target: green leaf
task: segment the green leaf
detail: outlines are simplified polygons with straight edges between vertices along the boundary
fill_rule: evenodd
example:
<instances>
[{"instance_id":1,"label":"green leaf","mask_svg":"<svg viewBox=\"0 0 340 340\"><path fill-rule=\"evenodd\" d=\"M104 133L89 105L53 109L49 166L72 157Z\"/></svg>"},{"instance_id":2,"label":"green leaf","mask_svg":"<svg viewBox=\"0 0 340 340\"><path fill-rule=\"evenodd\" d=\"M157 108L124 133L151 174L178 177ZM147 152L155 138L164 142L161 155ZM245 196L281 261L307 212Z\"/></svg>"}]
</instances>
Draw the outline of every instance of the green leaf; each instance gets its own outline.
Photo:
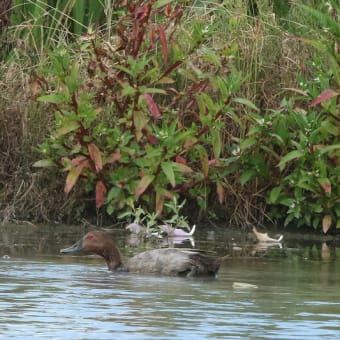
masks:
<instances>
[{"instance_id":1,"label":"green leaf","mask_svg":"<svg viewBox=\"0 0 340 340\"><path fill-rule=\"evenodd\" d=\"M57 105L63 103L65 100L65 96L62 94L48 94L50 95L46 95L40 96L37 100L44 103L48 103L57 104Z\"/></svg>"},{"instance_id":2,"label":"green leaf","mask_svg":"<svg viewBox=\"0 0 340 340\"><path fill-rule=\"evenodd\" d=\"M240 178L240 182L242 186L248 182L250 180L256 175L256 172L253 170L248 170L244 172L243 172Z\"/></svg>"},{"instance_id":3,"label":"green leaf","mask_svg":"<svg viewBox=\"0 0 340 340\"><path fill-rule=\"evenodd\" d=\"M38 161L33 164L33 167L53 167L55 165L53 161L49 159L43 159Z\"/></svg>"},{"instance_id":4,"label":"green leaf","mask_svg":"<svg viewBox=\"0 0 340 340\"><path fill-rule=\"evenodd\" d=\"M301 151L299 150L295 150L290 152L283 157L282 158L278 165L281 171L285 168L286 164L292 160L299 158L300 158L305 154Z\"/></svg>"},{"instance_id":5,"label":"green leaf","mask_svg":"<svg viewBox=\"0 0 340 340\"><path fill-rule=\"evenodd\" d=\"M184 164L175 162L173 164L174 169L182 173L189 173L193 172L192 168L191 168L188 166Z\"/></svg>"},{"instance_id":6,"label":"green leaf","mask_svg":"<svg viewBox=\"0 0 340 340\"><path fill-rule=\"evenodd\" d=\"M319 153L320 151L320 154L324 154L329 152L332 151L340 149L340 144L336 144L332 145L326 146L321 149L320 149Z\"/></svg>"},{"instance_id":7,"label":"green leaf","mask_svg":"<svg viewBox=\"0 0 340 340\"><path fill-rule=\"evenodd\" d=\"M162 162L161 165L161 167L164 173L172 186L173 187L175 187L176 183L175 179L175 175L173 167L173 163L171 162Z\"/></svg>"},{"instance_id":8,"label":"green leaf","mask_svg":"<svg viewBox=\"0 0 340 340\"><path fill-rule=\"evenodd\" d=\"M243 139L240 144L240 148L241 150L245 150L252 146L252 145L256 144L257 140L256 138L246 138L248 139Z\"/></svg>"},{"instance_id":9,"label":"green leaf","mask_svg":"<svg viewBox=\"0 0 340 340\"><path fill-rule=\"evenodd\" d=\"M140 90L141 93L156 94L162 94L166 95L167 93L166 91L161 89L155 88L147 88L141 87Z\"/></svg>"},{"instance_id":10,"label":"green leaf","mask_svg":"<svg viewBox=\"0 0 340 340\"><path fill-rule=\"evenodd\" d=\"M281 192L281 187L276 187L272 189L270 193L269 199L269 203L274 204L272 203L277 203L278 198Z\"/></svg>"},{"instance_id":11,"label":"green leaf","mask_svg":"<svg viewBox=\"0 0 340 340\"><path fill-rule=\"evenodd\" d=\"M155 9L157 9L166 5L172 2L174 2L174 0L160 0L156 1L156 2L153 7Z\"/></svg>"},{"instance_id":12,"label":"green leaf","mask_svg":"<svg viewBox=\"0 0 340 340\"><path fill-rule=\"evenodd\" d=\"M327 178L318 178L318 181L320 185L326 194L331 194L332 188L332 186L330 180Z\"/></svg>"},{"instance_id":13,"label":"green leaf","mask_svg":"<svg viewBox=\"0 0 340 340\"><path fill-rule=\"evenodd\" d=\"M294 215L293 214L289 214L286 218L284 222L284 226L286 226L294 219Z\"/></svg>"},{"instance_id":14,"label":"green leaf","mask_svg":"<svg viewBox=\"0 0 340 340\"><path fill-rule=\"evenodd\" d=\"M232 101L236 103L239 103L248 107L249 108L250 108L256 111L260 111L250 100L243 98L233 98Z\"/></svg>"},{"instance_id":15,"label":"green leaf","mask_svg":"<svg viewBox=\"0 0 340 340\"><path fill-rule=\"evenodd\" d=\"M221 147L222 149L221 143L221 139L220 130L216 128L211 131L212 138L213 150L214 156L215 158L219 158L221 153Z\"/></svg>"},{"instance_id":16,"label":"green leaf","mask_svg":"<svg viewBox=\"0 0 340 340\"><path fill-rule=\"evenodd\" d=\"M68 133L78 129L79 127L79 126L78 122L71 120L65 120L64 125L63 123L62 127L58 128L53 135L55 137L53 138L58 138Z\"/></svg>"},{"instance_id":17,"label":"green leaf","mask_svg":"<svg viewBox=\"0 0 340 340\"><path fill-rule=\"evenodd\" d=\"M117 69L122 71L128 74L133 77L134 75L134 73L129 69L128 68L121 65L115 65L114 67Z\"/></svg>"},{"instance_id":18,"label":"green leaf","mask_svg":"<svg viewBox=\"0 0 340 340\"><path fill-rule=\"evenodd\" d=\"M148 120L143 113L143 112L136 110L133 113L133 121L135 129L136 138L137 142L139 142L143 135L142 131L147 124L148 122Z\"/></svg>"},{"instance_id":19,"label":"green leaf","mask_svg":"<svg viewBox=\"0 0 340 340\"><path fill-rule=\"evenodd\" d=\"M136 89L128 84L127 83L123 83L122 86L123 89L121 93L123 97L126 96L132 96L136 93Z\"/></svg>"}]
</instances>

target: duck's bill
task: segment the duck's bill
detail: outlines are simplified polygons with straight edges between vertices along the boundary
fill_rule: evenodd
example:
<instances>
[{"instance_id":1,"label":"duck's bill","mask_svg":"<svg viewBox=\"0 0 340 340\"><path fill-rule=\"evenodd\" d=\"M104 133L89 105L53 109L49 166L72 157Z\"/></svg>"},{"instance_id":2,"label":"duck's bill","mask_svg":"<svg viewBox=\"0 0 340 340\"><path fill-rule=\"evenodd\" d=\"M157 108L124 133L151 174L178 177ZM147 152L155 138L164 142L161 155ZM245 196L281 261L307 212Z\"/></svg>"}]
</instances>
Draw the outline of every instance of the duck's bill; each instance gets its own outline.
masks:
<instances>
[{"instance_id":1,"label":"duck's bill","mask_svg":"<svg viewBox=\"0 0 340 340\"><path fill-rule=\"evenodd\" d=\"M60 253L66 254L64 253L70 253L77 252L82 250L82 240L80 240L71 246L67 248L62 249L61 248Z\"/></svg>"}]
</instances>

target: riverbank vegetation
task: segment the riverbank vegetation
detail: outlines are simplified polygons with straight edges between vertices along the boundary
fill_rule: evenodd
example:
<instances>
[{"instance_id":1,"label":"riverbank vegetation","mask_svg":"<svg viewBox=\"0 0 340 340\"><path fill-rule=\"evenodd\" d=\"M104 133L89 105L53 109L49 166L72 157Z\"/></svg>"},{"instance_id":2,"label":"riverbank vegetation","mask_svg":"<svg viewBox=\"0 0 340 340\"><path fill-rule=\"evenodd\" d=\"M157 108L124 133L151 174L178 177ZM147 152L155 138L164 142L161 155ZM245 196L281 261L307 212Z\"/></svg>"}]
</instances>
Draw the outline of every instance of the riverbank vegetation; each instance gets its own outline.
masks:
<instances>
[{"instance_id":1,"label":"riverbank vegetation","mask_svg":"<svg viewBox=\"0 0 340 340\"><path fill-rule=\"evenodd\" d=\"M339 23L340 7L336 1L321 2L310 0L303 5L298 1L206 1L137 0L133 1L29 1L3 1L0 8L1 50L0 79L0 211L2 221L17 220L78 222L84 217L96 216L97 223L131 217L136 210L160 220L168 219L185 202L182 213L195 221L199 218L220 219L234 225L269 223L308 227L326 232L340 228L339 135L340 57L339 53L340 27Z\"/></svg>"}]
</instances>

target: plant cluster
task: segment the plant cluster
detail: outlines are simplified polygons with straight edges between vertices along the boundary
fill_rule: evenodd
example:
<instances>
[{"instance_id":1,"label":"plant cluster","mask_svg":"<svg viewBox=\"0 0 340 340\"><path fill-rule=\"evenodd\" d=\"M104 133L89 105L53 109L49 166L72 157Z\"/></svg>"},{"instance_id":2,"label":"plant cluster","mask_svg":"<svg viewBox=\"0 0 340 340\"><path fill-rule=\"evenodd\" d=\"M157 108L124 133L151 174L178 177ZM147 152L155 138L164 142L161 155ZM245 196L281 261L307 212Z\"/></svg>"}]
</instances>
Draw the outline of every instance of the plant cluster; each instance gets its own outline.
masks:
<instances>
[{"instance_id":1,"label":"plant cluster","mask_svg":"<svg viewBox=\"0 0 340 340\"><path fill-rule=\"evenodd\" d=\"M297 95L281 102L280 108L273 110L268 110L264 115L252 114L249 118L250 122L246 137L240 141L240 166L243 170L240 177L242 184L254 180L262 182L263 194L268 206L267 211L270 217L276 220L283 220L285 225L294 223L298 226L311 226L316 229L321 227L326 234L331 226L340 228L340 191L339 180L340 176L339 159L340 155L339 78L339 68L340 64L339 53L336 47L340 38L339 24L337 15L330 16L317 10L302 6L304 10L309 11L322 27L326 28L318 41L304 38L299 38L322 52L323 58L315 56L310 69L314 71L314 80L300 78L301 89L292 89ZM334 2L332 9L335 13L339 13L340 8Z\"/></svg>"},{"instance_id":2,"label":"plant cluster","mask_svg":"<svg viewBox=\"0 0 340 340\"><path fill-rule=\"evenodd\" d=\"M122 216L140 212L152 221L167 219L164 212L180 216L171 207L173 200L186 198L195 200L212 214L228 216L230 221L239 225L267 220L293 225L307 225L327 231L329 227L339 227L339 213L339 78L339 5L337 0L296 2L241 0L232 2L198 1L191 3L173 0L93 1L14 0L0 3L1 37L4 47L1 53L1 116L0 133L2 141L0 148L2 180L0 184L1 211L6 218L42 215L44 220L58 210L63 219L69 210L83 216L85 199L79 200L76 196L85 192L96 200L97 208L104 206L109 213L120 212ZM45 157L36 166L52 166L59 175L57 180L45 185L50 170L33 173L30 167L37 151L35 147L48 134L40 149ZM60 180L66 176L65 191L70 194L64 206ZM29 87L29 73L33 69L39 75ZM44 199L49 192L57 193L52 201ZM32 92L38 102L28 102ZM38 61L42 68L37 70Z\"/></svg>"},{"instance_id":3,"label":"plant cluster","mask_svg":"<svg viewBox=\"0 0 340 340\"><path fill-rule=\"evenodd\" d=\"M228 111L232 110L230 102L234 93L240 87L240 77L222 51L215 51L202 45L204 31L193 23L193 33L184 38L191 44L183 46L177 31L183 12L182 6L165 1L137 1L129 4L126 15L122 16L116 26L114 41L107 42L94 32L84 35L78 45L67 48L61 48L51 53L50 64L44 75L37 78L36 82L44 90L39 94L38 101L49 104L56 114L50 137L41 146L41 151L48 157L36 163L36 167L57 165L67 172L65 192L70 192L80 178L85 178L85 187L96 192L96 205L98 209L105 203L108 214L140 203L158 214L162 213L165 200L171 200L179 194L197 200L200 205L204 206L203 188L215 186L219 201L223 201L224 191L221 180L223 163L223 128ZM72 48L77 50L78 60L72 56Z\"/></svg>"}]
</instances>

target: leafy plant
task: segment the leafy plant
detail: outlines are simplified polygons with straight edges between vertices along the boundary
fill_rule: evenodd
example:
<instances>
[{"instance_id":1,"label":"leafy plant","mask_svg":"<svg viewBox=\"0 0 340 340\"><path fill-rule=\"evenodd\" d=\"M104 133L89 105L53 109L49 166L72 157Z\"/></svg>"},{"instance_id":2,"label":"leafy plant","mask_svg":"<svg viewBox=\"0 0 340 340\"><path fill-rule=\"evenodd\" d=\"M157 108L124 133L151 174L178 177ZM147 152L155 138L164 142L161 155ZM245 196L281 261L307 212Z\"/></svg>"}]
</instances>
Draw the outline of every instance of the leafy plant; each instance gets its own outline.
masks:
<instances>
[{"instance_id":1,"label":"leafy plant","mask_svg":"<svg viewBox=\"0 0 340 340\"><path fill-rule=\"evenodd\" d=\"M330 113L338 109L335 98L329 104L329 91L325 91L317 98L311 102L307 110L294 106L293 100L283 102L280 109L271 112L261 118L254 118L246 138L242 140L240 148L241 152L239 166L242 170L241 180L242 184L256 180L261 182L269 206L268 213L272 218L284 221L284 225L295 223L299 226L311 226L315 228L322 228L326 232L332 224L338 227L340 226L340 187L338 183L340 172L338 166L340 153L339 132L339 120ZM318 112L314 107L321 103L329 109Z\"/></svg>"},{"instance_id":2,"label":"leafy plant","mask_svg":"<svg viewBox=\"0 0 340 340\"><path fill-rule=\"evenodd\" d=\"M176 31L183 12L181 6L171 1L136 1L128 6L128 14L122 17L116 27L115 43L106 42L94 32L89 32L82 40L80 44L69 49L61 48L51 54L51 66L36 81L44 90L37 100L49 104L55 113L54 126L51 135L40 148L47 158L37 162L36 166L58 166L67 172L65 187L66 194L82 179L88 190L95 190L97 209L105 203L109 214L136 204L141 204L159 215L163 212L165 200L171 200L179 194L200 200L199 191L208 184L216 183L218 196L222 198L223 188L220 184L223 147L222 130L225 114L230 108L229 102L234 90L238 88L240 78L224 54L192 42L189 52L182 47ZM72 48L76 50L76 60L71 53Z\"/></svg>"}]
</instances>

